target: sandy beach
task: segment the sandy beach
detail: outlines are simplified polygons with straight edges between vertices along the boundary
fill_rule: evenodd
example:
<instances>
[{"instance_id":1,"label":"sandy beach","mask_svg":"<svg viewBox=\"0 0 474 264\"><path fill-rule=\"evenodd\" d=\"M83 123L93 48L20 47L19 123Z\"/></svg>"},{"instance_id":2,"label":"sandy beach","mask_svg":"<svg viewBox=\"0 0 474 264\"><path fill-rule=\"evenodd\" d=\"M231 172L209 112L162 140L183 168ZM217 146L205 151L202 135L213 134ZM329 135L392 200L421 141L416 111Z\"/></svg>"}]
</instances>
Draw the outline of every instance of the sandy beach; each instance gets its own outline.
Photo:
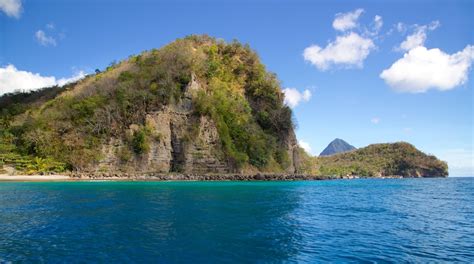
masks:
<instances>
[{"instance_id":1,"label":"sandy beach","mask_svg":"<svg viewBox=\"0 0 474 264\"><path fill-rule=\"evenodd\" d=\"M72 179L68 176L62 175L12 175L0 174L0 181L63 181Z\"/></svg>"}]
</instances>

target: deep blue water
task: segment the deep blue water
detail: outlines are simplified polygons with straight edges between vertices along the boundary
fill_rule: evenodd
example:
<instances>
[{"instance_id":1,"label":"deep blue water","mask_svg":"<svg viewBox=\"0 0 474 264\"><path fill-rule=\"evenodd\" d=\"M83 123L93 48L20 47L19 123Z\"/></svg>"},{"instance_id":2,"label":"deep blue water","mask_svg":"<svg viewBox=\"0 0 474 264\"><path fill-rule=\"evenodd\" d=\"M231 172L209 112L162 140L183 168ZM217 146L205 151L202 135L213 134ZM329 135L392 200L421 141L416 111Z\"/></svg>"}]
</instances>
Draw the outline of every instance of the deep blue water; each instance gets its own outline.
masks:
<instances>
[{"instance_id":1,"label":"deep blue water","mask_svg":"<svg viewBox=\"0 0 474 264\"><path fill-rule=\"evenodd\" d=\"M238 263L259 262L357 262L361 261L380 262L474 262L474 177L438 179L336 180L332 181L284 182L81 182L59 183L0 183L0 261L49 262L108 262L213 263L234 262Z\"/></svg>"}]
</instances>

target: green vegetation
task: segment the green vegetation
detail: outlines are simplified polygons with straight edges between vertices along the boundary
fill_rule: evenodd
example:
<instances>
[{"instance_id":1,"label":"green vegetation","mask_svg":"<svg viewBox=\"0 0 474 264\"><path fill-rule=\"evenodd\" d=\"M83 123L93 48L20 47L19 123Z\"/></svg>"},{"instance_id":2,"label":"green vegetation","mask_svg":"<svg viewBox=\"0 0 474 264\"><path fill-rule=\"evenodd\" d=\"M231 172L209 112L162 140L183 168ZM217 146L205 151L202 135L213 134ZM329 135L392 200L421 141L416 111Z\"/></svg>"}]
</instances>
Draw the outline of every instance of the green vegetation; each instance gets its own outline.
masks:
<instances>
[{"instance_id":1,"label":"green vegetation","mask_svg":"<svg viewBox=\"0 0 474 264\"><path fill-rule=\"evenodd\" d=\"M16 170L23 172L26 174L37 174L58 173L66 171L69 167L66 163L60 162L50 158L46 158L36 157L29 155L21 155L15 152L15 146L13 143L14 136L11 134L3 133L0 137L0 174L4 169L4 165L8 165Z\"/></svg>"},{"instance_id":2,"label":"green vegetation","mask_svg":"<svg viewBox=\"0 0 474 264\"><path fill-rule=\"evenodd\" d=\"M147 153L150 149L148 138L146 131L143 129L136 131L133 136L132 143L132 147L136 154L142 154Z\"/></svg>"},{"instance_id":3,"label":"green vegetation","mask_svg":"<svg viewBox=\"0 0 474 264\"><path fill-rule=\"evenodd\" d=\"M288 158L282 144L285 137L293 127L291 116L291 110L283 104L283 95L278 82L274 75L267 72L256 55L248 46L244 46L237 42L226 44L222 42L215 42L204 49L207 58L204 63L204 76L208 78L208 89L199 93L196 102L196 113L211 116L217 125L225 152L232 161L239 167L247 162L260 169L265 168L273 171L284 170L288 165Z\"/></svg>"},{"instance_id":4,"label":"green vegetation","mask_svg":"<svg viewBox=\"0 0 474 264\"><path fill-rule=\"evenodd\" d=\"M114 137L128 143L128 147L117 153L125 163L134 155L144 155L149 152L151 140L159 141L161 137L146 129L146 115L169 105L174 105L185 99L187 87L194 75L203 89L193 95L194 115L208 115L216 123L223 149L225 160L237 169L248 166L264 171L282 171L290 165L285 143L293 127L291 110L283 104L283 96L280 85L274 74L268 73L255 52L248 47L237 42L228 43L205 36L191 36L176 41L158 50L147 51L119 63L114 62L104 71L96 70L96 74L87 77L79 82L62 87L53 87L35 92L10 94L0 98L0 167L6 164L24 172L46 173L68 170L86 170L94 166L102 157L101 147ZM139 127L129 138L130 129L133 125Z\"/></svg>"},{"instance_id":5,"label":"green vegetation","mask_svg":"<svg viewBox=\"0 0 474 264\"><path fill-rule=\"evenodd\" d=\"M24 173L51 173L72 170L86 171L97 168L98 161L104 158L103 148L113 141L123 145L113 151L117 158L125 165L130 161L149 154L152 143L162 141L162 136L154 127L162 124L148 124L147 115L191 102L192 112L185 117L190 127L178 145L184 148L190 142L194 142L199 132L198 120L203 116L208 116L216 126L220 142L215 156L236 170L283 172L293 164L288 152L288 145L293 134L292 111L282 103L284 96L277 78L266 70L255 52L248 47L235 41L228 43L205 36L191 36L176 41L160 49L147 51L118 63L114 62L104 71L96 70L96 74L64 87L53 87L29 93L15 93L0 97L0 171L12 168ZM301 149L297 149L298 172L303 173L340 176L350 175L373 176L395 175L410 176L442 176L447 174L447 165L432 156L426 155L407 143L373 145L358 150L326 157L311 157ZM196 80L199 84L199 90L188 89ZM172 168L179 170L179 164L172 164Z\"/></svg>"},{"instance_id":6,"label":"green vegetation","mask_svg":"<svg viewBox=\"0 0 474 264\"><path fill-rule=\"evenodd\" d=\"M389 144L374 144L354 151L328 156L314 158L315 169L317 174L329 176L344 176L348 175L369 176L390 176L394 175L415 177L418 176L447 176L447 164L431 155L427 155L416 149L413 145L403 142Z\"/></svg>"}]
</instances>

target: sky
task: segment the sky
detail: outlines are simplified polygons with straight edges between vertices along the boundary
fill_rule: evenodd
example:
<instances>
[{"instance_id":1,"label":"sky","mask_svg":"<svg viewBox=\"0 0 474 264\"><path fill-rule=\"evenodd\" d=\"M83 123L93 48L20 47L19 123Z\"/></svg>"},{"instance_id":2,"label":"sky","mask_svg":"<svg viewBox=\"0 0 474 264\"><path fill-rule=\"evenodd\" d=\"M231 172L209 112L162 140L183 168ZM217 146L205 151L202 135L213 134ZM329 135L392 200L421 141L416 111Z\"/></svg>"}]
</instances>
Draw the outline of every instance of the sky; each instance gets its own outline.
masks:
<instances>
[{"instance_id":1,"label":"sky","mask_svg":"<svg viewBox=\"0 0 474 264\"><path fill-rule=\"evenodd\" d=\"M474 1L330 1L266 0L178 1L44 0L0 0L0 94L18 90L31 90L46 86L61 85L80 78L96 69L105 69L112 61L119 61L133 54L159 47L190 34L206 34L229 41L236 39L251 46L259 55L269 71L276 73L282 85L286 103L292 108L297 124L296 134L301 146L317 156L331 140L341 138L358 148L374 143L408 141L426 153L433 154L449 163L450 176L474 176L473 94L474 30Z\"/></svg>"}]
</instances>

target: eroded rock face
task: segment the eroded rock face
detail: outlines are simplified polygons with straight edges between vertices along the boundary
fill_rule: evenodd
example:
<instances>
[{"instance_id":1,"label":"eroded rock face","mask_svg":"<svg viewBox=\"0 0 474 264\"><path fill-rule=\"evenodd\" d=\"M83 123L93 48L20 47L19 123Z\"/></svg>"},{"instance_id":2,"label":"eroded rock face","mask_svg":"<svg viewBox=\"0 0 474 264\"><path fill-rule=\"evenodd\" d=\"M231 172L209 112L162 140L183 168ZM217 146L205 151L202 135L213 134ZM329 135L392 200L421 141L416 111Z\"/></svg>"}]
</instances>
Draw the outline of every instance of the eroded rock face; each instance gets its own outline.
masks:
<instances>
[{"instance_id":1,"label":"eroded rock face","mask_svg":"<svg viewBox=\"0 0 474 264\"><path fill-rule=\"evenodd\" d=\"M102 151L103 157L99 164L97 171L153 172L160 173L178 172L185 173L228 173L235 170L225 159L215 123L207 116L198 117L193 114L192 97L200 88L199 84L193 74L191 81L186 89L185 96L178 104L165 107L160 111L150 113L146 116L145 125L150 130L149 143L149 151L139 155L131 152L128 144L119 139L111 139L109 143L103 146ZM136 125L132 125L129 130L131 135L138 129Z\"/></svg>"},{"instance_id":2,"label":"eroded rock face","mask_svg":"<svg viewBox=\"0 0 474 264\"><path fill-rule=\"evenodd\" d=\"M124 160L122 152L127 151L130 153L129 146L121 140L113 139L102 148L103 158L99 163L98 170L109 171L157 172L162 173L174 172L193 173L227 173L233 170L225 160L221 150L220 139L214 122L208 117L204 116L198 117L194 116L190 113L177 112L173 109L168 107L160 111L151 113L146 116L146 123L152 134L149 141L149 152L139 155L132 152L128 160Z\"/></svg>"},{"instance_id":3,"label":"eroded rock face","mask_svg":"<svg viewBox=\"0 0 474 264\"><path fill-rule=\"evenodd\" d=\"M193 112L192 99L201 87L193 74L190 82L186 88L184 97L179 103L164 107L161 111L152 112L146 115L145 122L146 126L149 131L149 151L142 154L137 154L132 151L128 143L120 139L113 138L102 147L102 158L94 171L99 172L161 173L168 173L172 172L204 174L211 173L230 173L237 172L235 167L225 157L215 122L209 116L196 116ZM286 173L296 173L299 162L297 148L297 142L295 134L291 131L283 143L288 152L289 164ZM131 136L139 129L138 125L131 125L128 132Z\"/></svg>"},{"instance_id":4,"label":"eroded rock face","mask_svg":"<svg viewBox=\"0 0 474 264\"><path fill-rule=\"evenodd\" d=\"M288 153L288 154L290 165L285 172L289 173L294 173L298 172L298 170L300 162L297 147L298 149L298 143L296 137L296 136L293 130L292 129L288 136L285 143Z\"/></svg>"}]
</instances>

